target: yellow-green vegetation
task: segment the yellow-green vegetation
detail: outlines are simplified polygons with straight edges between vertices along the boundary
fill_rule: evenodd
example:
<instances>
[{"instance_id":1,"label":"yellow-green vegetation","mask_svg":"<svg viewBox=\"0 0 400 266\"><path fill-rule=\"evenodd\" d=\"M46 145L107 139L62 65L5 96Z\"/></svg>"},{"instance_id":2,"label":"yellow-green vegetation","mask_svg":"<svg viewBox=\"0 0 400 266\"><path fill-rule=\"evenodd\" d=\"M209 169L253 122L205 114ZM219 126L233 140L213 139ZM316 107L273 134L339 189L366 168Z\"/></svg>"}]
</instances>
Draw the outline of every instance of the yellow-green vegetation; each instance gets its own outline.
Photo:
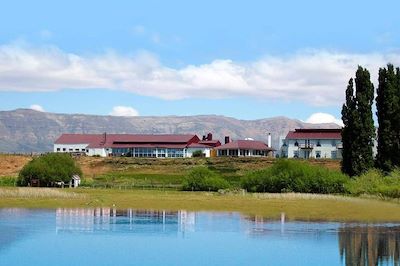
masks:
<instances>
[{"instance_id":1,"label":"yellow-green vegetation","mask_svg":"<svg viewBox=\"0 0 400 266\"><path fill-rule=\"evenodd\" d=\"M271 192L275 193L286 192L317 193L327 194L328 193L345 193L345 184L350 180L349 177L336 170L331 170L327 168L313 165L307 162L294 160L282 159L276 161L273 166L264 169L251 172L246 175L242 180L242 187L248 191L253 192Z\"/></svg>"},{"instance_id":2,"label":"yellow-green vegetation","mask_svg":"<svg viewBox=\"0 0 400 266\"><path fill-rule=\"evenodd\" d=\"M351 194L357 196L365 194L370 195L375 195L384 198L400 198L400 169L396 169L386 175L382 172L376 169L372 169L358 177L356 177L346 184L346 191Z\"/></svg>"},{"instance_id":3,"label":"yellow-green vegetation","mask_svg":"<svg viewBox=\"0 0 400 266\"><path fill-rule=\"evenodd\" d=\"M235 211L250 215L259 215L269 218L278 218L283 211L288 219L343 221L360 221L371 222L400 221L400 203L377 200L328 195L302 194L293 193L271 194L252 193L240 194L226 194L203 192L166 191L148 190L89 189L47 189L46 194L53 190L66 193L71 196L43 197L27 197L33 188L26 195L23 191L29 188L0 188L0 191L7 190L19 190L20 192L13 194L0 192L0 207L48 208L69 207L99 207L104 206L120 208L181 210L206 211Z\"/></svg>"}]
</instances>

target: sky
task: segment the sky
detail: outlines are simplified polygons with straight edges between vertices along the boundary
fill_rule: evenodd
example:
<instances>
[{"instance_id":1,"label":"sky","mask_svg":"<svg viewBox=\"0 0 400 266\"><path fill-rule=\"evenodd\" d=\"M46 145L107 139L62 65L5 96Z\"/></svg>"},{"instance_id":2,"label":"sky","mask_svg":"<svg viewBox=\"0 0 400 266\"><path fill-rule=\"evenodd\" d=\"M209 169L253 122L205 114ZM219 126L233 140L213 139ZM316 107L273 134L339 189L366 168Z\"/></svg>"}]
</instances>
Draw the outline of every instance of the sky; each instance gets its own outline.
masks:
<instances>
[{"instance_id":1,"label":"sky","mask_svg":"<svg viewBox=\"0 0 400 266\"><path fill-rule=\"evenodd\" d=\"M212 114L229 116L241 119L257 119L276 116L285 116L311 122L340 122L340 113L348 80L353 76L358 65L366 66L371 72L372 81L376 84L378 68L390 63L400 66L400 17L398 13L400 2L393 0L372 1L366 0L338 1L258 1L254 0L240 1L151 1L75 1L26 1L3 1L0 11L0 110L28 108L46 112L136 116L171 115L197 115Z\"/></svg>"}]
</instances>

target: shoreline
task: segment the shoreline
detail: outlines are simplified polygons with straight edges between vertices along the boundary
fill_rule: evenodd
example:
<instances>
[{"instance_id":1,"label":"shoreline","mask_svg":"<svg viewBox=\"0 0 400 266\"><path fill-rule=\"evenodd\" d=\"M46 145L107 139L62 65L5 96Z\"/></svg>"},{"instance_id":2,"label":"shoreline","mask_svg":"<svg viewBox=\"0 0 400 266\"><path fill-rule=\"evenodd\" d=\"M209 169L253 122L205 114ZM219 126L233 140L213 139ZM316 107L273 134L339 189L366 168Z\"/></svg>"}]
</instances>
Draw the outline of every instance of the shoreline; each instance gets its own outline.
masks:
<instances>
[{"instance_id":1,"label":"shoreline","mask_svg":"<svg viewBox=\"0 0 400 266\"><path fill-rule=\"evenodd\" d=\"M278 219L283 212L289 220L348 222L369 222L373 223L386 222L400 222L400 204L393 201L388 201L371 198L353 197L325 194L275 193L222 194L213 192L199 192L140 190L98 189L83 188L73 189L29 188L9 188L1 187L0 192L0 208L40 208L44 209L67 208L80 208L113 207L120 209L136 209L205 211L228 212L237 212L247 215L256 215L272 219Z\"/></svg>"}]
</instances>

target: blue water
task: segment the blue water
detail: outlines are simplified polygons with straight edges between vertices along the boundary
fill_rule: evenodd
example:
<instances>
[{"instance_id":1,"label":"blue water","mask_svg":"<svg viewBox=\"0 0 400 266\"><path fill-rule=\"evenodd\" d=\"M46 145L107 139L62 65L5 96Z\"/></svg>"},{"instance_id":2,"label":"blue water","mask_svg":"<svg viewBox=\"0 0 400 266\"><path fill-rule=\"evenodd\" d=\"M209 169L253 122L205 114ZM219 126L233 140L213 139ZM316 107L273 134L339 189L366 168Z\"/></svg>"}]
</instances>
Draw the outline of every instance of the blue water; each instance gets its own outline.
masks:
<instances>
[{"instance_id":1,"label":"blue water","mask_svg":"<svg viewBox=\"0 0 400 266\"><path fill-rule=\"evenodd\" d=\"M400 224L353 224L322 222L289 221L283 213L280 220L269 220L262 217L250 217L235 213L178 211L174 212L160 211L116 210L107 208L99 209L68 209L46 210L12 209L0 209L0 265L361 265L374 264L391 265L398 262L400 251Z\"/></svg>"}]
</instances>

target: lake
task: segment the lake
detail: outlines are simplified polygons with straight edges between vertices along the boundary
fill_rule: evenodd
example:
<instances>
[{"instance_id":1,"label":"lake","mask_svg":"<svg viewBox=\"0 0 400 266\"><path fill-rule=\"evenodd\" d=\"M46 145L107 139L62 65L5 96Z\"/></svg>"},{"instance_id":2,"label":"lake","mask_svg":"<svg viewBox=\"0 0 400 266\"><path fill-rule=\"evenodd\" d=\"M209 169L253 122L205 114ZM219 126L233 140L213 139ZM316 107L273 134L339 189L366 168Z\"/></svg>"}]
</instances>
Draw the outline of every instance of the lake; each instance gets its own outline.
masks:
<instances>
[{"instance_id":1,"label":"lake","mask_svg":"<svg viewBox=\"0 0 400 266\"><path fill-rule=\"evenodd\" d=\"M388 265L399 264L400 250L400 224L371 224L298 221L292 221L282 213L280 219L272 220L257 216L247 216L233 212L195 212L185 211L119 210L107 208L39 210L14 208L0 209L0 265L226 265Z\"/></svg>"}]
</instances>

